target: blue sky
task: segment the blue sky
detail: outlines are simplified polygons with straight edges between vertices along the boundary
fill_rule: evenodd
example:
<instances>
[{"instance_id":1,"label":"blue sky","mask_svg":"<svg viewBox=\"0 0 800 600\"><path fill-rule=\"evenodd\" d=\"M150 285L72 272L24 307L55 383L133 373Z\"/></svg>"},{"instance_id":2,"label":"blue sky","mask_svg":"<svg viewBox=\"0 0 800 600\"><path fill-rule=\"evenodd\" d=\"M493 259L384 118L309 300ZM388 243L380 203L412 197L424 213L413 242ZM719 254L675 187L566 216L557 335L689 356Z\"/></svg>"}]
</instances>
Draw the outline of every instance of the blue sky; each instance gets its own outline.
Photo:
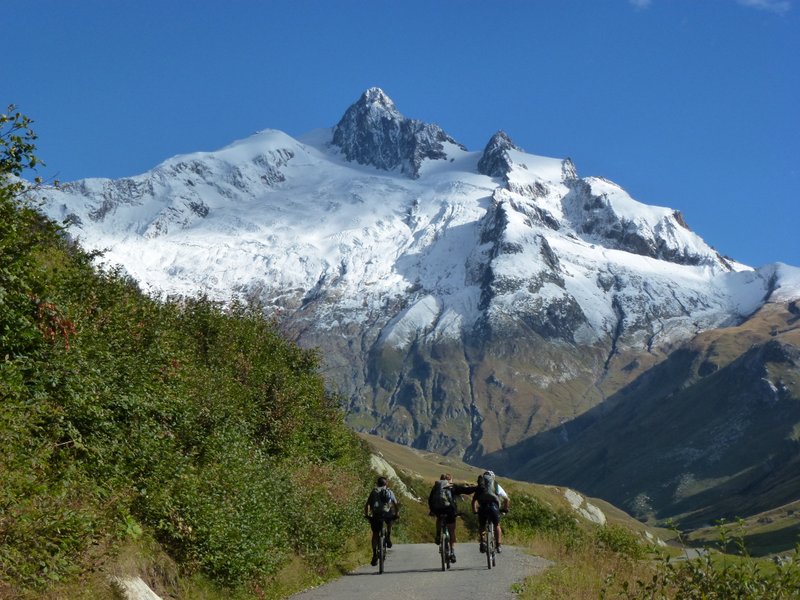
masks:
<instances>
[{"instance_id":1,"label":"blue sky","mask_svg":"<svg viewBox=\"0 0 800 600\"><path fill-rule=\"evenodd\" d=\"M581 176L601 175L623 186L638 201L682 210L690 227L720 252L755 267L777 261L800 265L800 0L406 0L180 1L158 0L39 0L21 3L0 0L4 18L4 64L0 87L0 104L13 103L36 121L39 155L47 164L38 174L66 181L87 177L120 177L142 173L175 154L216 149L268 127L295 135L334 124L367 87L381 86L406 116L436 123L471 150L481 150L494 132L503 128L527 153L572 158Z\"/></svg>"}]
</instances>

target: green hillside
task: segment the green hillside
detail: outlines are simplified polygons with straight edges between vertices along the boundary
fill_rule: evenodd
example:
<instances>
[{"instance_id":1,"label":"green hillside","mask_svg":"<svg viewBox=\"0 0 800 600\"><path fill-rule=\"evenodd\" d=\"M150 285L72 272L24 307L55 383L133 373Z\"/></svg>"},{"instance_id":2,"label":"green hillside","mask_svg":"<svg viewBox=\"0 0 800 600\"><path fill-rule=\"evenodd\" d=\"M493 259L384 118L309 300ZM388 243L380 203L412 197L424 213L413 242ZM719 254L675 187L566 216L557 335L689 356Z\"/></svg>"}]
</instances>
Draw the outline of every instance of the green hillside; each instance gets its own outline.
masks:
<instances>
[{"instance_id":1,"label":"green hillside","mask_svg":"<svg viewBox=\"0 0 800 600\"><path fill-rule=\"evenodd\" d=\"M352 560L352 530L364 528L358 513L371 481L365 445L345 427L337 399L325 393L316 355L284 340L256 305L235 304L224 308L204 299L156 301L143 295L122 273L94 269L91 256L83 253L35 210L34 195L15 178L24 167L35 166L33 134L25 117L11 112L0 120L0 548L0 597L113 598L108 576L130 572L146 575L157 590L186 597L230 597L240 594L277 595L282 580L300 575L294 586L316 580Z\"/></svg>"}]
</instances>

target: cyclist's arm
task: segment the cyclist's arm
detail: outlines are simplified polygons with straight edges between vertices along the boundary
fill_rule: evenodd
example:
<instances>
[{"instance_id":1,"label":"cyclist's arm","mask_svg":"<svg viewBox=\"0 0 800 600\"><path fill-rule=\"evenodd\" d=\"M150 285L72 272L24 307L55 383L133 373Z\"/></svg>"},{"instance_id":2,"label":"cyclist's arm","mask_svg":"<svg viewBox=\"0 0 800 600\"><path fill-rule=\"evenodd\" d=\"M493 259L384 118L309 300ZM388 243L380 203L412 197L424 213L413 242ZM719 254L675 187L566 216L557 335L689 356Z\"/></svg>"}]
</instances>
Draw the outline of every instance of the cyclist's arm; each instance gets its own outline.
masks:
<instances>
[{"instance_id":1,"label":"cyclist's arm","mask_svg":"<svg viewBox=\"0 0 800 600\"><path fill-rule=\"evenodd\" d=\"M478 485L454 484L453 487L453 493L457 495L471 494L476 492L478 489Z\"/></svg>"},{"instance_id":2,"label":"cyclist's arm","mask_svg":"<svg viewBox=\"0 0 800 600\"><path fill-rule=\"evenodd\" d=\"M499 483L497 483L497 489L498 495L502 502L502 507L504 510L508 510L510 506L510 498L506 491L501 487Z\"/></svg>"}]
</instances>

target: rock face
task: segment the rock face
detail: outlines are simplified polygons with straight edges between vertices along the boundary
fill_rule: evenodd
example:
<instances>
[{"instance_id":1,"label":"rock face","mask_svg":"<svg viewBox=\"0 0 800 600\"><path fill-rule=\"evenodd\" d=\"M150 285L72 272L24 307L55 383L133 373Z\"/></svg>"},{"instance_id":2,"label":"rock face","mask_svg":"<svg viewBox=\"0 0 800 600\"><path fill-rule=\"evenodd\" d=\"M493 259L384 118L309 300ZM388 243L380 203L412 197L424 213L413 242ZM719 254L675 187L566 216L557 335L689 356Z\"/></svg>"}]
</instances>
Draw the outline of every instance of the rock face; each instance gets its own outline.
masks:
<instances>
[{"instance_id":1,"label":"rock face","mask_svg":"<svg viewBox=\"0 0 800 600\"><path fill-rule=\"evenodd\" d=\"M504 178L511 171L512 165L509 154L509 150L521 151L512 141L508 135L502 131L498 131L488 142L478 163L478 172L491 177Z\"/></svg>"},{"instance_id":2,"label":"rock face","mask_svg":"<svg viewBox=\"0 0 800 600\"><path fill-rule=\"evenodd\" d=\"M96 179L70 183L45 193L45 212L69 223L69 231L89 249L105 251L105 260L122 266L146 290L155 294L205 294L223 301L235 296L258 299L286 332L306 346L319 348L331 387L343 397L351 426L410 445L480 461L508 455L504 472L527 464L526 440L549 440L555 448L561 435L575 435L566 424L607 402L701 333L740 324L767 303L796 301L800 294L798 270L777 264L754 270L723 258L692 231L674 209L643 205L613 183L597 177L580 177L572 161L526 154L500 131L480 151L471 153L436 126L404 118L384 92L373 87L352 104L336 126L298 139L269 129L215 152L173 157L146 174L115 181ZM723 368L708 359L702 373Z\"/></svg>"},{"instance_id":3,"label":"rock face","mask_svg":"<svg viewBox=\"0 0 800 600\"><path fill-rule=\"evenodd\" d=\"M347 160L389 171L397 170L413 178L419 177L419 170L423 160L443 160L447 158L445 143L466 150L437 126L406 118L398 111L390 98L380 88L371 88L364 93L358 101L349 108L334 129L332 144L340 149Z\"/></svg>"}]
</instances>

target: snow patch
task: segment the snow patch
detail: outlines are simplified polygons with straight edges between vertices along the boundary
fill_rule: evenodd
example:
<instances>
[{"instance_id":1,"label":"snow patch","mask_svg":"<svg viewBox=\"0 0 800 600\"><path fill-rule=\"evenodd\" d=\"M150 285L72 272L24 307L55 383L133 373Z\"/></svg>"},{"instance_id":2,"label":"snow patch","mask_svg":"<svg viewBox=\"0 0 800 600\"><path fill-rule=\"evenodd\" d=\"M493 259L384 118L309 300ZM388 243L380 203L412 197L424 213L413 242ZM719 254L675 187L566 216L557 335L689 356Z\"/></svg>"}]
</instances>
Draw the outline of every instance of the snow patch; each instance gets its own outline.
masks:
<instances>
[{"instance_id":1,"label":"snow patch","mask_svg":"<svg viewBox=\"0 0 800 600\"><path fill-rule=\"evenodd\" d=\"M800 268L787 265L783 263L776 263L772 265L776 278L776 286L775 290L770 298L771 301L780 302L785 302L800 299Z\"/></svg>"}]
</instances>

